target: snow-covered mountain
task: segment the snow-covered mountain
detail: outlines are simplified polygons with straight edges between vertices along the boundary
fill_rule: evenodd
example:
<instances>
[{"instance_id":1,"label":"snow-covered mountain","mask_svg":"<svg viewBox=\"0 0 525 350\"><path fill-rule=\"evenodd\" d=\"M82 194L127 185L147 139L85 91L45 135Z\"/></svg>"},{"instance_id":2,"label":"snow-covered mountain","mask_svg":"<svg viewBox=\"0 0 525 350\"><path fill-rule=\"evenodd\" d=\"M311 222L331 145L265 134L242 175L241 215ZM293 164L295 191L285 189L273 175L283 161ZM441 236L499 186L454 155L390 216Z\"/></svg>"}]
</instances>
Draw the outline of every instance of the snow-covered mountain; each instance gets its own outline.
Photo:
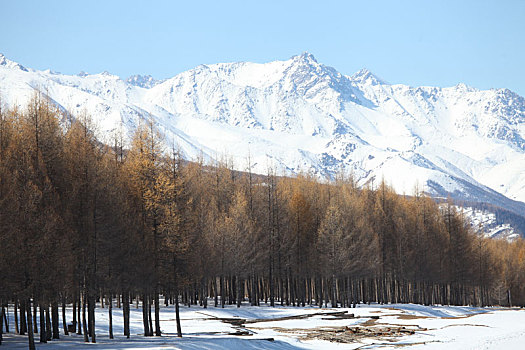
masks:
<instances>
[{"instance_id":1,"label":"snow-covered mountain","mask_svg":"<svg viewBox=\"0 0 525 350\"><path fill-rule=\"evenodd\" d=\"M9 105L25 105L36 87L44 92L56 103L74 115L86 111L99 123L101 139L108 138L113 130L121 127L129 136L140 121L151 117L165 133L168 144L177 143L188 159L201 155L210 159L228 156L234 160L237 169L246 170L249 156L253 172L265 173L270 165L289 174L310 170L321 177L332 177L342 169L353 172L360 184L377 183L383 178L401 193L412 194L415 186L437 196L451 195L460 199L493 203L523 215L525 209L525 99L506 89L482 91L462 84L452 87L412 87L400 84L390 84L364 69L349 77L318 62L311 54L305 53L286 60L261 64L244 62L202 65L163 81L157 81L150 77L134 76L125 81L110 73L69 75L29 69L0 55L0 98Z\"/></svg>"},{"instance_id":2,"label":"snow-covered mountain","mask_svg":"<svg viewBox=\"0 0 525 350\"><path fill-rule=\"evenodd\" d=\"M495 214L489 211L477 209L470 207L460 207L456 209L468 219L473 230L486 237L497 238L503 238L511 241L519 237L519 235L510 223L499 223Z\"/></svg>"}]
</instances>

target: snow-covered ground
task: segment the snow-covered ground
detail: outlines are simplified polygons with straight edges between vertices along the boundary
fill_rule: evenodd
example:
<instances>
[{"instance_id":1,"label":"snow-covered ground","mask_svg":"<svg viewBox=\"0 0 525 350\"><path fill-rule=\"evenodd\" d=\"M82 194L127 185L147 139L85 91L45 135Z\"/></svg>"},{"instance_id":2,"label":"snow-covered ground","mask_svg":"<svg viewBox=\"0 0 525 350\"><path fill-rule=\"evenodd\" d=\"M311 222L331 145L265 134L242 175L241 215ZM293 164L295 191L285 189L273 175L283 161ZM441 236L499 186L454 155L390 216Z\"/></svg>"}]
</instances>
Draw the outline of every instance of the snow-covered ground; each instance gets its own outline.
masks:
<instances>
[{"instance_id":1,"label":"snow-covered ground","mask_svg":"<svg viewBox=\"0 0 525 350\"><path fill-rule=\"evenodd\" d=\"M426 306L410 304L390 305L359 305L355 308L345 309L331 309L307 307L272 307L267 306L253 307L244 305L240 308L228 305L223 309L211 306L206 309L199 307L181 307L183 338L176 338L175 316L173 307L163 308L161 314L162 337L142 337L142 311L133 306L131 312L131 339L121 336L123 327L121 310L114 308L114 340L108 340L107 309L97 308L97 344L85 344L81 335L64 336L61 332L61 339L44 344L37 343L38 349L60 349L73 347L77 349L392 349L407 345L411 349L523 349L525 342L525 310L520 309L435 306ZM4 342L0 349L23 349L27 347L27 337L10 334L4 334ZM386 334L356 337L354 342L344 343L319 339L327 335L335 339L351 335L357 330L378 331ZM239 327L220 319L239 318L247 320ZM319 314L347 311L346 316ZM240 331L251 334L242 336L231 334ZM14 327L12 314L10 314L11 331ZM349 318L348 314L354 314L355 318ZM70 310L67 318L71 320ZM378 316L378 320L371 317Z\"/></svg>"}]
</instances>

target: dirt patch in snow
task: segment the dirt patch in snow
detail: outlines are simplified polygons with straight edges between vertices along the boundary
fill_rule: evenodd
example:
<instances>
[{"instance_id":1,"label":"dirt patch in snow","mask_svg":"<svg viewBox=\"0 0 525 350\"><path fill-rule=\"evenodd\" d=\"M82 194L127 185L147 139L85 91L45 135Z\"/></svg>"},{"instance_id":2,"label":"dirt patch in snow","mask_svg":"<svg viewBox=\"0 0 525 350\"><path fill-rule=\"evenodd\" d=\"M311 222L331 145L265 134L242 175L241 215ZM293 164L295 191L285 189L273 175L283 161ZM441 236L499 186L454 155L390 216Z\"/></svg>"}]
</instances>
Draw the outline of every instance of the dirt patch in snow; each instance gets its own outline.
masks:
<instances>
[{"instance_id":1,"label":"dirt patch in snow","mask_svg":"<svg viewBox=\"0 0 525 350\"><path fill-rule=\"evenodd\" d=\"M305 334L302 339L311 340L313 339L341 343L351 343L358 342L364 338L370 338L391 341L395 341L396 338L415 334L416 330L425 330L421 329L408 328L404 326L399 327L383 326L368 326L362 325L360 326L328 328L306 330L302 330Z\"/></svg>"}]
</instances>

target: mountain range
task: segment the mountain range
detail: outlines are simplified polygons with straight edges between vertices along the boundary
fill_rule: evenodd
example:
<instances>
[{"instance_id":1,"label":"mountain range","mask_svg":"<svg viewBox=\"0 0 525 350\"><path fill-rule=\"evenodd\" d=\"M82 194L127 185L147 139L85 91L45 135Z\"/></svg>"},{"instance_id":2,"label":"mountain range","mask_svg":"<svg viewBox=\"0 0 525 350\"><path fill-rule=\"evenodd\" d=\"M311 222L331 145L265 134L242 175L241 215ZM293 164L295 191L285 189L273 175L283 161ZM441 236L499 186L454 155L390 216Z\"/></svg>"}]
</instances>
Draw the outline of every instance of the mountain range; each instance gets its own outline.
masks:
<instances>
[{"instance_id":1,"label":"mountain range","mask_svg":"<svg viewBox=\"0 0 525 350\"><path fill-rule=\"evenodd\" d=\"M507 89L479 90L461 83L452 87L413 87L402 84L390 84L365 68L350 76L320 63L309 52L284 60L261 64L245 62L202 65L159 82L150 76L135 75L125 80L110 73L67 75L48 70L42 71L24 67L0 54L0 97L3 104L24 106L38 88L61 108L75 116L85 112L92 116L98 126L97 135L108 142L118 129L129 139L138 124L151 119L164 134L167 145L177 144L186 158L231 159L235 168L265 174L270 166L287 175L309 171L322 178L331 179L342 170L352 173L359 185L377 184L383 179L399 193L412 194L415 187L437 197L451 197L459 200L488 203L504 208L521 217L525 216L525 98Z\"/></svg>"}]
</instances>

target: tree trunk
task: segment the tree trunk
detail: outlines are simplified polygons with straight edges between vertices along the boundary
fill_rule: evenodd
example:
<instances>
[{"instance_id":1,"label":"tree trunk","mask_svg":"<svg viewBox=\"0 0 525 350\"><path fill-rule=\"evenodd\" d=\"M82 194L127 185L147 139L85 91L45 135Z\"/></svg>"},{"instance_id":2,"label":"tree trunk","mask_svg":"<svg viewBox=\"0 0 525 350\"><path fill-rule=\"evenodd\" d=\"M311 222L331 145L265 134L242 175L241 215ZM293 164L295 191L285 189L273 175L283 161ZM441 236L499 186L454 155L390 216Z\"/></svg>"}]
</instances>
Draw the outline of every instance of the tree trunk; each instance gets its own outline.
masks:
<instances>
[{"instance_id":1,"label":"tree trunk","mask_svg":"<svg viewBox=\"0 0 525 350\"><path fill-rule=\"evenodd\" d=\"M143 316L143 322L144 332L144 336L149 336L149 324L148 320L147 303L147 299L145 294L143 294L142 310Z\"/></svg>"},{"instance_id":2,"label":"tree trunk","mask_svg":"<svg viewBox=\"0 0 525 350\"><path fill-rule=\"evenodd\" d=\"M152 322L151 305L151 298L148 294L147 299L148 297L147 308L147 312L149 327L149 336L153 336L153 326Z\"/></svg>"},{"instance_id":3,"label":"tree trunk","mask_svg":"<svg viewBox=\"0 0 525 350\"><path fill-rule=\"evenodd\" d=\"M180 323L179 304L179 297L178 292L176 292L175 301L176 320L177 328L177 335L178 337L182 337L181 325Z\"/></svg>"},{"instance_id":4,"label":"tree trunk","mask_svg":"<svg viewBox=\"0 0 525 350\"><path fill-rule=\"evenodd\" d=\"M27 317L29 326L28 329L29 329L28 334L28 342L29 342L28 346L29 350L35 350L34 335L32 331L33 330L32 328L31 309L31 304L30 300L28 300L27 313Z\"/></svg>"},{"instance_id":5,"label":"tree trunk","mask_svg":"<svg viewBox=\"0 0 525 350\"><path fill-rule=\"evenodd\" d=\"M20 304L20 335L25 335L25 334L27 330L26 321L25 311L26 306L24 301L23 303Z\"/></svg>"},{"instance_id":6,"label":"tree trunk","mask_svg":"<svg viewBox=\"0 0 525 350\"><path fill-rule=\"evenodd\" d=\"M65 335L69 335L68 328L67 329L66 311L66 300L64 295L62 298L62 317L64 332Z\"/></svg>"},{"instance_id":7,"label":"tree trunk","mask_svg":"<svg viewBox=\"0 0 525 350\"><path fill-rule=\"evenodd\" d=\"M221 302L221 307L224 308L225 306L225 293L224 278L222 275L220 278L220 284Z\"/></svg>"},{"instance_id":8,"label":"tree trunk","mask_svg":"<svg viewBox=\"0 0 525 350\"><path fill-rule=\"evenodd\" d=\"M214 306L217 307L218 305L218 284L217 279L215 276L213 284L214 288Z\"/></svg>"},{"instance_id":9,"label":"tree trunk","mask_svg":"<svg viewBox=\"0 0 525 350\"><path fill-rule=\"evenodd\" d=\"M237 277L237 307L240 308L242 300L244 296L243 286L243 282L241 278L239 277Z\"/></svg>"},{"instance_id":10,"label":"tree trunk","mask_svg":"<svg viewBox=\"0 0 525 350\"><path fill-rule=\"evenodd\" d=\"M124 334L129 340L130 336L129 323L130 301L129 292L124 292L122 296L123 302L123 308L124 328Z\"/></svg>"},{"instance_id":11,"label":"tree trunk","mask_svg":"<svg viewBox=\"0 0 525 350\"><path fill-rule=\"evenodd\" d=\"M2 338L3 333L3 329L4 325L3 326L4 320L4 314L5 310L3 305L2 304L0 311L0 345L2 344L3 336Z\"/></svg>"},{"instance_id":12,"label":"tree trunk","mask_svg":"<svg viewBox=\"0 0 525 350\"><path fill-rule=\"evenodd\" d=\"M158 289L155 293L154 301L155 305L155 335L157 336L161 336L160 323L160 305Z\"/></svg>"},{"instance_id":13,"label":"tree trunk","mask_svg":"<svg viewBox=\"0 0 525 350\"><path fill-rule=\"evenodd\" d=\"M18 301L16 298L14 306L14 315L15 327L15 331L17 334L21 334L20 333L18 318Z\"/></svg>"},{"instance_id":14,"label":"tree trunk","mask_svg":"<svg viewBox=\"0 0 525 350\"><path fill-rule=\"evenodd\" d=\"M77 334L82 334L82 327L79 325L83 322L80 322L80 311L81 307L80 300L80 294L77 300L77 298L75 295L75 301L73 304L73 323L75 326L75 327L77 330ZM77 329L77 325L78 325L78 329Z\"/></svg>"},{"instance_id":15,"label":"tree trunk","mask_svg":"<svg viewBox=\"0 0 525 350\"><path fill-rule=\"evenodd\" d=\"M332 299L331 303L333 308L337 308L338 307L337 302L337 280L335 276L336 275L332 275Z\"/></svg>"},{"instance_id":16,"label":"tree trunk","mask_svg":"<svg viewBox=\"0 0 525 350\"><path fill-rule=\"evenodd\" d=\"M109 327L109 339L113 339L114 338L113 333L113 327L112 310L113 304L112 295L110 292L108 298L107 304L108 302L108 309Z\"/></svg>"},{"instance_id":17,"label":"tree trunk","mask_svg":"<svg viewBox=\"0 0 525 350\"><path fill-rule=\"evenodd\" d=\"M208 290L207 286L208 286L207 282L207 278L204 278L203 283L203 287L202 285L203 291L203 308L207 309L208 295Z\"/></svg>"},{"instance_id":18,"label":"tree trunk","mask_svg":"<svg viewBox=\"0 0 525 350\"><path fill-rule=\"evenodd\" d=\"M7 316L8 314L8 305L6 302L5 308L6 308L4 312L5 329L6 333L9 333L9 320Z\"/></svg>"},{"instance_id":19,"label":"tree trunk","mask_svg":"<svg viewBox=\"0 0 525 350\"><path fill-rule=\"evenodd\" d=\"M275 306L274 285L273 270L271 259L271 256L270 254L269 273L269 290L270 302L270 306L273 307Z\"/></svg>"},{"instance_id":20,"label":"tree trunk","mask_svg":"<svg viewBox=\"0 0 525 350\"><path fill-rule=\"evenodd\" d=\"M88 303L89 321L91 341L92 343L96 343L96 339L95 320L95 308L96 302L94 294L89 298L88 299Z\"/></svg>"},{"instance_id":21,"label":"tree trunk","mask_svg":"<svg viewBox=\"0 0 525 350\"><path fill-rule=\"evenodd\" d=\"M52 338L55 339L59 339L59 315L58 304L55 300L52 305Z\"/></svg>"},{"instance_id":22,"label":"tree trunk","mask_svg":"<svg viewBox=\"0 0 525 350\"><path fill-rule=\"evenodd\" d=\"M78 324L78 328L77 333L78 335L82 335L82 328L81 323L82 325L81 318L81 302L80 293L79 293L77 301L77 315L76 320Z\"/></svg>"},{"instance_id":23,"label":"tree trunk","mask_svg":"<svg viewBox=\"0 0 525 350\"><path fill-rule=\"evenodd\" d=\"M49 309L49 305L45 308L46 326L46 338L48 341L52 340L52 333L50 313Z\"/></svg>"},{"instance_id":24,"label":"tree trunk","mask_svg":"<svg viewBox=\"0 0 525 350\"><path fill-rule=\"evenodd\" d=\"M77 309L76 296L73 296L72 313L72 324L76 332L77 318L77 313L76 315Z\"/></svg>"},{"instance_id":25,"label":"tree trunk","mask_svg":"<svg viewBox=\"0 0 525 350\"><path fill-rule=\"evenodd\" d=\"M33 320L33 328L34 332L32 333L36 334L38 333L37 316L37 305L35 301L33 304L33 316L32 314Z\"/></svg>"},{"instance_id":26,"label":"tree trunk","mask_svg":"<svg viewBox=\"0 0 525 350\"><path fill-rule=\"evenodd\" d=\"M86 293L83 293L82 300L82 322L79 322L79 330L80 328L80 323L82 323L83 333L84 338L84 342L89 342L88 332L86 318Z\"/></svg>"},{"instance_id":27,"label":"tree trunk","mask_svg":"<svg viewBox=\"0 0 525 350\"><path fill-rule=\"evenodd\" d=\"M46 333L47 335L46 329L45 314L44 309L42 303L39 303L40 326L40 337L39 341L42 343L47 343L47 338Z\"/></svg>"},{"instance_id":28,"label":"tree trunk","mask_svg":"<svg viewBox=\"0 0 525 350\"><path fill-rule=\"evenodd\" d=\"M91 326L92 326L91 320L90 303L90 294L86 294L85 298L86 298L85 304L86 303L87 321L87 325L88 337L91 337L92 335L92 330Z\"/></svg>"}]
</instances>

